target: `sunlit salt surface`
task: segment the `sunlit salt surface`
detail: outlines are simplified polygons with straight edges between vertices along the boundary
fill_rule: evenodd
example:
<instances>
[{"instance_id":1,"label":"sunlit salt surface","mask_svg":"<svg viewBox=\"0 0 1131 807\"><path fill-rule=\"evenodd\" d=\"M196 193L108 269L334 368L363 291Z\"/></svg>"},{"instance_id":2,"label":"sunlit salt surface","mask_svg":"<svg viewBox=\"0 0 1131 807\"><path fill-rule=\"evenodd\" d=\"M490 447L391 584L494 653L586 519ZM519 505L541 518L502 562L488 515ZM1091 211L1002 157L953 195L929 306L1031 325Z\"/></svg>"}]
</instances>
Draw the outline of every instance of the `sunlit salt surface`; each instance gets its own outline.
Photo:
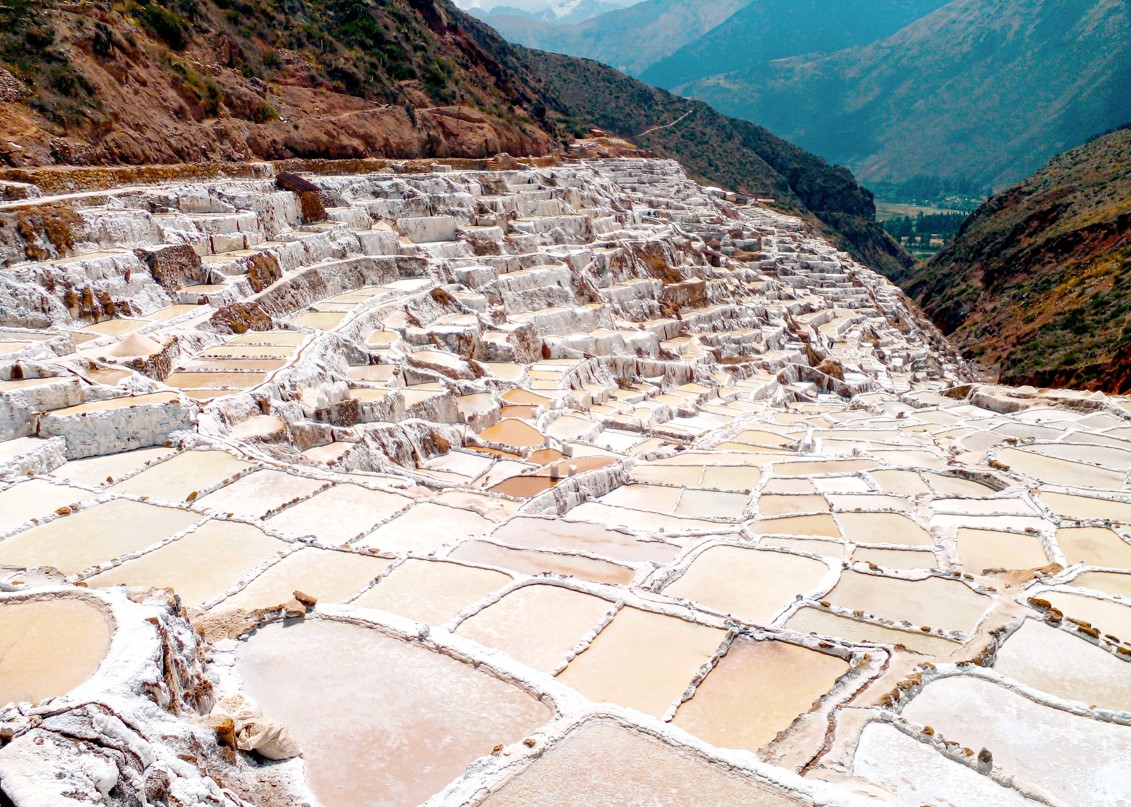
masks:
<instances>
[{"instance_id":1,"label":"sunlit salt surface","mask_svg":"<svg viewBox=\"0 0 1131 807\"><path fill-rule=\"evenodd\" d=\"M425 554L463 538L488 534L497 526L494 522L475 513L423 501L367 535L358 542L358 546L371 547L391 553L411 552Z\"/></svg>"},{"instance_id":2,"label":"sunlit salt surface","mask_svg":"<svg viewBox=\"0 0 1131 807\"><path fill-rule=\"evenodd\" d=\"M209 494L197 499L194 505L195 509L206 509L216 513L225 513L252 518L262 517L269 511L280 507L297 498L306 498L320 489L326 483L272 470L260 470L249 474Z\"/></svg>"},{"instance_id":3,"label":"sunlit salt surface","mask_svg":"<svg viewBox=\"0 0 1131 807\"><path fill-rule=\"evenodd\" d=\"M840 530L832 515L825 515L797 516L769 519L760 519L751 524L751 530L757 535L766 535L781 534L815 536L841 538Z\"/></svg>"},{"instance_id":4,"label":"sunlit salt surface","mask_svg":"<svg viewBox=\"0 0 1131 807\"><path fill-rule=\"evenodd\" d=\"M0 704L25 701L37 702L46 698L65 694L88 678L97 668L109 648L111 636L110 617L98 606L77 597L56 597L51 599L19 600L0 600Z\"/></svg>"},{"instance_id":5,"label":"sunlit salt surface","mask_svg":"<svg viewBox=\"0 0 1131 807\"><path fill-rule=\"evenodd\" d=\"M1057 530L1056 540L1070 564L1076 563L1104 567L1131 569L1131 544L1124 540L1113 530L1097 527L1078 527Z\"/></svg>"},{"instance_id":6,"label":"sunlit salt surface","mask_svg":"<svg viewBox=\"0 0 1131 807\"><path fill-rule=\"evenodd\" d=\"M1020 682L1059 697L1105 708L1131 712L1131 663L1078 637L1030 618L1017 632L1010 636L997 653L994 670Z\"/></svg>"},{"instance_id":7,"label":"sunlit salt surface","mask_svg":"<svg viewBox=\"0 0 1131 807\"><path fill-rule=\"evenodd\" d=\"M882 644L901 645L914 652L926 655L944 657L948 656L960 647L959 643L942 637L930 635L914 630L903 630L842 616L828 611L810 607L799 609L785 622L785 626L795 631L842 638L848 641Z\"/></svg>"},{"instance_id":8,"label":"sunlit salt surface","mask_svg":"<svg viewBox=\"0 0 1131 807\"><path fill-rule=\"evenodd\" d=\"M321 601L340 602L355 595L368 585L390 565L392 561L359 554L307 547L289 555L267 569L243 589L217 606L218 610L269 608L289 601L296 589Z\"/></svg>"},{"instance_id":9,"label":"sunlit salt surface","mask_svg":"<svg viewBox=\"0 0 1131 807\"><path fill-rule=\"evenodd\" d=\"M133 450L121 453L69 461L51 472L52 477L80 484L95 486L104 486L139 470L148 464L169 458L176 452L172 449L160 447Z\"/></svg>"},{"instance_id":10,"label":"sunlit salt surface","mask_svg":"<svg viewBox=\"0 0 1131 807\"><path fill-rule=\"evenodd\" d=\"M990 530L959 528L957 535L957 548L964 568L968 573L979 574L991 569L1022 569L1039 568L1049 563L1038 537L1032 535Z\"/></svg>"},{"instance_id":11,"label":"sunlit salt surface","mask_svg":"<svg viewBox=\"0 0 1131 807\"><path fill-rule=\"evenodd\" d=\"M1131 600L1131 574L1112 572L1084 572L1075 577L1070 584L1074 587L1091 589L1118 596Z\"/></svg>"},{"instance_id":12,"label":"sunlit salt surface","mask_svg":"<svg viewBox=\"0 0 1131 807\"><path fill-rule=\"evenodd\" d=\"M406 807L423 802L461 774L470 762L489 753L495 745L517 742L552 717L552 710L523 691L449 657L357 625L308 619L299 623L267 626L241 645L236 664L249 693L270 717L283 721L301 745L311 787L326 807L367 807L371 805Z\"/></svg>"},{"instance_id":13,"label":"sunlit salt surface","mask_svg":"<svg viewBox=\"0 0 1131 807\"><path fill-rule=\"evenodd\" d=\"M1058 590L1046 590L1039 593L1039 597L1047 600L1068 617L1087 622L1105 634L1111 634L1123 639L1131 639L1131 603L1121 603L1109 600L1103 600L1080 593Z\"/></svg>"},{"instance_id":14,"label":"sunlit salt surface","mask_svg":"<svg viewBox=\"0 0 1131 807\"><path fill-rule=\"evenodd\" d=\"M1058 515L1081 520L1094 519L1106 519L1131 524L1131 503L1117 502L1088 496L1042 491L1039 495L1040 500Z\"/></svg>"},{"instance_id":15,"label":"sunlit salt surface","mask_svg":"<svg viewBox=\"0 0 1131 807\"><path fill-rule=\"evenodd\" d=\"M971 632L990 604L989 598L978 594L960 582L936 577L915 581L846 571L827 597L834 605L897 621L905 620L918 627L940 628Z\"/></svg>"},{"instance_id":16,"label":"sunlit salt surface","mask_svg":"<svg viewBox=\"0 0 1131 807\"><path fill-rule=\"evenodd\" d=\"M615 703L642 711L657 717L662 716L689 684L700 667L716 652L725 636L725 631L629 607L622 608L585 651L576 657L559 676L560 680L575 688L594 701Z\"/></svg>"},{"instance_id":17,"label":"sunlit salt surface","mask_svg":"<svg viewBox=\"0 0 1131 807\"><path fill-rule=\"evenodd\" d=\"M653 561L659 564L670 562L680 549L677 545L656 539L642 540L629 533L585 522L576 522L518 517L499 527L491 536L493 540L513 546L536 549L559 549L576 551L628 562Z\"/></svg>"},{"instance_id":18,"label":"sunlit salt surface","mask_svg":"<svg viewBox=\"0 0 1131 807\"><path fill-rule=\"evenodd\" d=\"M758 807L790 807L804 803L769 786L741 776L688 751L678 749L650 736L606 722L594 722L585 725L555 746L482 802L482 807L590 807L594 805L635 805L639 807L704 807L708 805L750 805Z\"/></svg>"},{"instance_id":19,"label":"sunlit salt surface","mask_svg":"<svg viewBox=\"0 0 1131 807\"><path fill-rule=\"evenodd\" d=\"M332 544L340 544L354 539L373 528L375 524L391 516L411 503L407 497L383 491L375 491L353 484L339 484L295 505L268 519L267 524L273 528L298 537L309 535L318 536L320 541Z\"/></svg>"},{"instance_id":20,"label":"sunlit salt surface","mask_svg":"<svg viewBox=\"0 0 1131 807\"><path fill-rule=\"evenodd\" d=\"M998 807L1033 807L1036 803L1024 798L1014 790L1002 787L990 778L965 765L949 759L925 743L908 736L892 726L874 722L867 725L861 734L853 764L853 772L893 793L909 805L929 804L935 807L981 807L986 804Z\"/></svg>"},{"instance_id":21,"label":"sunlit salt surface","mask_svg":"<svg viewBox=\"0 0 1131 807\"><path fill-rule=\"evenodd\" d=\"M29 567L52 566L67 574L74 574L97 563L112 560L125 554L135 552L186 529L200 520L201 515L182 510L126 500L114 500L87 508L9 537L0 541L0 564Z\"/></svg>"},{"instance_id":22,"label":"sunlit salt surface","mask_svg":"<svg viewBox=\"0 0 1131 807\"><path fill-rule=\"evenodd\" d=\"M852 553L852 560L873 564L890 569L900 570L931 569L936 567L936 558L933 552L926 550L909 550L868 547L859 547Z\"/></svg>"},{"instance_id":23,"label":"sunlit salt surface","mask_svg":"<svg viewBox=\"0 0 1131 807\"><path fill-rule=\"evenodd\" d=\"M675 724L717 746L757 750L772 740L832 688L837 678L849 669L848 663L839 658L780 641L758 641L741 637L733 642L725 655L696 689L694 697L680 706L675 718Z\"/></svg>"},{"instance_id":24,"label":"sunlit salt surface","mask_svg":"<svg viewBox=\"0 0 1131 807\"><path fill-rule=\"evenodd\" d=\"M219 596L240 581L250 570L274 557L278 552L289 548L288 544L270 537L252 525L212 520L180 539L90 578L89 585L102 587L120 584L136 586L173 588L185 605L198 606Z\"/></svg>"},{"instance_id":25,"label":"sunlit salt surface","mask_svg":"<svg viewBox=\"0 0 1131 807\"><path fill-rule=\"evenodd\" d=\"M58 485L39 479L30 479L0 491L0 514L3 514L3 521L0 525L0 531L6 531L26 522L33 518L54 515L58 509L93 498L96 494L77 488L66 485Z\"/></svg>"},{"instance_id":26,"label":"sunlit salt surface","mask_svg":"<svg viewBox=\"0 0 1131 807\"><path fill-rule=\"evenodd\" d=\"M715 546L706 550L695 559L685 573L664 589L664 593L673 597L693 600L717 611L734 615L748 622L768 623L798 595L815 591L829 573L829 567L821 561L793 554L729 546Z\"/></svg>"},{"instance_id":27,"label":"sunlit salt surface","mask_svg":"<svg viewBox=\"0 0 1131 807\"><path fill-rule=\"evenodd\" d=\"M933 538L929 533L907 516L896 513L871 512L861 513L838 513L837 518L843 530L845 539L862 544L883 544L929 546L933 544Z\"/></svg>"},{"instance_id":28,"label":"sunlit salt surface","mask_svg":"<svg viewBox=\"0 0 1131 807\"><path fill-rule=\"evenodd\" d=\"M468 606L473 604L512 581L509 575L496 571L469 567L455 563L409 559L394 569L355 601L357 605L389 611L426 623L441 624Z\"/></svg>"},{"instance_id":29,"label":"sunlit salt surface","mask_svg":"<svg viewBox=\"0 0 1131 807\"><path fill-rule=\"evenodd\" d=\"M463 541L448 557L454 559L495 566L524 574L537 575L546 572L566 577L573 576L597 582L626 585L633 579L634 571L630 568L602 560L570 554L517 549L481 541Z\"/></svg>"},{"instance_id":30,"label":"sunlit salt surface","mask_svg":"<svg viewBox=\"0 0 1131 807\"><path fill-rule=\"evenodd\" d=\"M1075 715L1030 700L998 684L968 676L959 676L932 681L903 709L903 716L917 723L931 726L941 735L976 751L984 747L992 752L994 765L1022 779L1045 789L1068 804L1101 807L1125 803L1128 795L1127 758L1131 751L1131 728Z\"/></svg>"},{"instance_id":31,"label":"sunlit salt surface","mask_svg":"<svg viewBox=\"0 0 1131 807\"><path fill-rule=\"evenodd\" d=\"M513 591L494 604L461 623L456 632L503 651L520 661L542 671L553 672L560 666L568 652L573 649L585 634L595 629L613 608L613 604L598 597L551 585L529 585Z\"/></svg>"},{"instance_id":32,"label":"sunlit salt surface","mask_svg":"<svg viewBox=\"0 0 1131 807\"><path fill-rule=\"evenodd\" d=\"M147 496L155 500L177 503L185 501L191 494L208 489L249 468L251 464L220 451L187 451L151 467L109 488L115 492Z\"/></svg>"}]
</instances>

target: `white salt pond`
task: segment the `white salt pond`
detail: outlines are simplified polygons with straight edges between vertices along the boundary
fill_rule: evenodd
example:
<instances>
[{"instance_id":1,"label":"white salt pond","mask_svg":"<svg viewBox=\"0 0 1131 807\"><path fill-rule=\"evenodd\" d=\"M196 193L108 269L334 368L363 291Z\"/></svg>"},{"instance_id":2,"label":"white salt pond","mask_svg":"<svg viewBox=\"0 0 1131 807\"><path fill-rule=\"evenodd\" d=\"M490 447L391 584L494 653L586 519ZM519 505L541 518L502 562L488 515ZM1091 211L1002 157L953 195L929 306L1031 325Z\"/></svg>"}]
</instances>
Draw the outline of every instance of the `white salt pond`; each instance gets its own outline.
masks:
<instances>
[{"instance_id":1,"label":"white salt pond","mask_svg":"<svg viewBox=\"0 0 1131 807\"><path fill-rule=\"evenodd\" d=\"M58 596L46 599L0 598L0 706L10 702L38 702L49 697L64 695L94 673L109 648L112 633L111 619L104 609L83 598Z\"/></svg>"},{"instance_id":2,"label":"white salt pond","mask_svg":"<svg viewBox=\"0 0 1131 807\"><path fill-rule=\"evenodd\" d=\"M677 748L651 736L604 721L587 723L555 746L482 802L480 807L590 807L594 805L651 805L667 807L702 807L706 805L755 805L759 807L792 807L806 803L771 786L737 774L694 753Z\"/></svg>"},{"instance_id":3,"label":"white salt pond","mask_svg":"<svg viewBox=\"0 0 1131 807\"><path fill-rule=\"evenodd\" d=\"M553 585L528 585L517 589L460 624L456 632L474 639L485 645L502 650L518 660L544 672L554 672L583 636L597 627L614 606L601 598Z\"/></svg>"},{"instance_id":4,"label":"white salt pond","mask_svg":"<svg viewBox=\"0 0 1131 807\"><path fill-rule=\"evenodd\" d=\"M917 723L930 726L946 738L973 749L987 748L993 753L994 766L1043 788L1067 803L1084 807L1106 807L1127 802L1129 795L1126 760L1131 752L1131 729L1041 705L1001 685L970 676L956 676L930 682L903 710L904 717Z\"/></svg>"},{"instance_id":5,"label":"white salt pond","mask_svg":"<svg viewBox=\"0 0 1131 807\"><path fill-rule=\"evenodd\" d=\"M558 678L594 701L617 703L660 718L686 688L700 667L716 652L725 636L725 631L630 607L620 609L609 625L604 628L587 650L575 657Z\"/></svg>"},{"instance_id":6,"label":"white salt pond","mask_svg":"<svg viewBox=\"0 0 1131 807\"><path fill-rule=\"evenodd\" d=\"M517 742L551 718L553 710L518 688L446 656L358 625L308 619L294 624L267 626L241 645L236 662L249 694L256 699L266 714L285 723L302 748L310 785L325 807L409 807L425 801L463 773L469 763L489 753L494 745Z\"/></svg>"},{"instance_id":7,"label":"white salt pond","mask_svg":"<svg viewBox=\"0 0 1131 807\"><path fill-rule=\"evenodd\" d=\"M706 550L695 559L685 573L664 589L665 594L677 598L694 600L714 610L734 615L747 622L767 624L798 595L815 592L830 573L829 566L818 560L788 553L729 546L715 546Z\"/></svg>"},{"instance_id":8,"label":"white salt pond","mask_svg":"<svg viewBox=\"0 0 1131 807\"><path fill-rule=\"evenodd\" d=\"M843 659L784 642L768 640L758 641L740 636L733 642L725 655L698 686L692 699L683 703L678 709L674 722L683 729L717 746L755 751L771 741L832 688L838 677L850 668Z\"/></svg>"}]
</instances>

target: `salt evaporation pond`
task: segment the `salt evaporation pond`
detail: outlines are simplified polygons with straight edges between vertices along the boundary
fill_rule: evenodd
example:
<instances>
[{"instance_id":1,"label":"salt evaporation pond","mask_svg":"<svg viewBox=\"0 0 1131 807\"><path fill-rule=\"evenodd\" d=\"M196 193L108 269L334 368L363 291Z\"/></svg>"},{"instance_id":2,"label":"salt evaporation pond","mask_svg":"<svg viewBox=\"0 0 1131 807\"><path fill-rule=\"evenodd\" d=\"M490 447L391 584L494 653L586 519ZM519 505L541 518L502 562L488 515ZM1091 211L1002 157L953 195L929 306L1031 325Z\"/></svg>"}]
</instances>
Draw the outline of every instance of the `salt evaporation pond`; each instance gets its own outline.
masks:
<instances>
[{"instance_id":1,"label":"salt evaporation pond","mask_svg":"<svg viewBox=\"0 0 1131 807\"><path fill-rule=\"evenodd\" d=\"M792 807L806 803L763 784L731 772L692 753L669 745L655 738L608 722L600 721L587 724L562 741L484 801L480 807L591 807L595 805L628 805L664 807L704 807L708 805L750 805L758 807Z\"/></svg>"},{"instance_id":2,"label":"salt evaporation pond","mask_svg":"<svg viewBox=\"0 0 1131 807\"><path fill-rule=\"evenodd\" d=\"M0 706L10 702L38 702L46 698L65 694L88 678L96 670L109 648L112 633L110 617L97 605L79 597L56 597L49 599L0 599Z\"/></svg>"},{"instance_id":3,"label":"salt evaporation pond","mask_svg":"<svg viewBox=\"0 0 1131 807\"><path fill-rule=\"evenodd\" d=\"M463 773L469 763L486 754L497 744L516 743L552 717L552 709L520 689L451 658L360 625L308 619L294 624L272 625L254 634L239 650L236 663L247 690L268 715L285 723L302 747L311 788L327 807L407 807L425 801Z\"/></svg>"}]
</instances>

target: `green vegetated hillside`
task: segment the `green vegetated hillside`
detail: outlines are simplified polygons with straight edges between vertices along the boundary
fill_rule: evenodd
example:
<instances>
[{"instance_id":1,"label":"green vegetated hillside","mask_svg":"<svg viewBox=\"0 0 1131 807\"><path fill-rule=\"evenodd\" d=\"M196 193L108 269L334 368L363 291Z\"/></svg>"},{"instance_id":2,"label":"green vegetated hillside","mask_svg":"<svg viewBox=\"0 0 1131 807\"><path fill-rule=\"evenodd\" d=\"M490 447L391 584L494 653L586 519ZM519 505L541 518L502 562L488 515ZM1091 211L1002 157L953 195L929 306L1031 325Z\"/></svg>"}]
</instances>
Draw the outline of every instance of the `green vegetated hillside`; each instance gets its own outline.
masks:
<instances>
[{"instance_id":1,"label":"green vegetated hillside","mask_svg":"<svg viewBox=\"0 0 1131 807\"><path fill-rule=\"evenodd\" d=\"M643 85L596 63L541 54L508 44L491 29L443 0L122 0L98 5L12 0L0 7L0 166L143 164L258 159L450 156L535 155L557 151L570 136L596 125L627 137L671 121L693 106L698 111L682 124L643 138L641 145L682 161L697 177L735 189L779 198L783 206L835 228L842 243L859 257L892 272L910 259L872 223L871 196L847 173L752 126Z\"/></svg>"},{"instance_id":2,"label":"green vegetated hillside","mask_svg":"<svg viewBox=\"0 0 1131 807\"><path fill-rule=\"evenodd\" d=\"M578 24L569 25L532 19L528 16L503 13L488 13L481 16L509 41L532 48L595 59L632 75L636 74L722 23L751 0L645 0L627 8L615 10Z\"/></svg>"},{"instance_id":3,"label":"green vegetated hillside","mask_svg":"<svg viewBox=\"0 0 1131 807\"><path fill-rule=\"evenodd\" d=\"M849 165L864 182L903 181L915 175L961 176L978 186L1004 187L1022 179L1059 151L1081 144L1085 139L1131 118L1131 8L1126 0L956 0L883 40L827 55L801 56L764 63L758 56L718 74L682 84L678 91L707 101L725 113L759 122L774 132L837 163Z\"/></svg>"},{"instance_id":4,"label":"green vegetated hillside","mask_svg":"<svg viewBox=\"0 0 1131 807\"><path fill-rule=\"evenodd\" d=\"M825 53L870 43L890 35L943 6L947 0L765 0L757 0L742 7L718 26L643 71L639 78L655 86L676 90L697 79L727 73L756 64L766 64L772 60L819 52Z\"/></svg>"},{"instance_id":5,"label":"green vegetated hillside","mask_svg":"<svg viewBox=\"0 0 1131 807\"><path fill-rule=\"evenodd\" d=\"M933 259L896 279L967 355L999 371L1003 381L1048 386L1065 386L1131 393L1131 128L1123 128L1061 155L1024 182L989 200L967 220L954 242Z\"/></svg>"},{"instance_id":6,"label":"green vegetated hillside","mask_svg":"<svg viewBox=\"0 0 1131 807\"><path fill-rule=\"evenodd\" d=\"M848 169L832 165L749 122L726 117L705 104L680 98L631 78L600 63L537 51L525 51L525 62L546 97L556 99L552 110L574 126L580 121L616 133L657 154L679 160L691 174L707 182L757 196L772 196L783 210L812 214L824 230L857 258L892 275L911 264L910 257L876 224L873 195L858 184Z\"/></svg>"}]
</instances>

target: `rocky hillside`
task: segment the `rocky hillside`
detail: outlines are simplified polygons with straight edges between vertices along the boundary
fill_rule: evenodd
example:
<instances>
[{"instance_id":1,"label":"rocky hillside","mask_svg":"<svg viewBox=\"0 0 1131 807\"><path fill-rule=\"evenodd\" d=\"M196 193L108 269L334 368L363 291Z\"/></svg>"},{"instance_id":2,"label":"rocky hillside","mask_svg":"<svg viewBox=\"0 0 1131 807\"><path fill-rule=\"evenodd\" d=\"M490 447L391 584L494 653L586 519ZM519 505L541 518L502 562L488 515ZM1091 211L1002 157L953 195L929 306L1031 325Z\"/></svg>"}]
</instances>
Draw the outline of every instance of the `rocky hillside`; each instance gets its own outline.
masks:
<instances>
[{"instance_id":1,"label":"rocky hillside","mask_svg":"<svg viewBox=\"0 0 1131 807\"><path fill-rule=\"evenodd\" d=\"M1124 393L1131 391L1131 128L1123 128L1059 156L1023 183L989 200L968 220L953 243L931 261L901 280L901 285L920 302L930 316L971 357L999 370L1003 381L1048 386L1068 386Z\"/></svg>"},{"instance_id":2,"label":"rocky hillside","mask_svg":"<svg viewBox=\"0 0 1131 807\"><path fill-rule=\"evenodd\" d=\"M541 54L506 44L494 31L444 0L157 0L118 3L111 7L25 1L0 7L0 163L15 167L60 164L144 164L259 159L517 155L547 154L595 124L629 138L673 121L693 106L596 64ZM641 144L682 161L703 181L779 201L781 208L823 223L859 258L887 272L898 271L909 259L872 224L871 198L848 174L757 129L695 105L699 112L681 125L644 136Z\"/></svg>"},{"instance_id":3,"label":"rocky hillside","mask_svg":"<svg viewBox=\"0 0 1131 807\"><path fill-rule=\"evenodd\" d=\"M536 118L539 101L521 76L500 70L497 51L506 45L480 25L465 25L465 15L443 0L158 0L89 4L16 0L0 5L0 163L23 165L54 163L146 163L310 156L332 157L450 155L476 156L503 151L526 154L549 152L554 142Z\"/></svg>"},{"instance_id":4,"label":"rocky hillside","mask_svg":"<svg viewBox=\"0 0 1131 807\"><path fill-rule=\"evenodd\" d=\"M980 187L1004 188L1023 179L1056 154L1131 118L1131 16L1126 0L956 0L884 40L822 56L802 56L765 63L758 53L724 72L682 85L680 92L706 101L727 114L757 121L779 135L834 162L849 165L862 181L902 181L919 174L966 179Z\"/></svg>"}]
</instances>

